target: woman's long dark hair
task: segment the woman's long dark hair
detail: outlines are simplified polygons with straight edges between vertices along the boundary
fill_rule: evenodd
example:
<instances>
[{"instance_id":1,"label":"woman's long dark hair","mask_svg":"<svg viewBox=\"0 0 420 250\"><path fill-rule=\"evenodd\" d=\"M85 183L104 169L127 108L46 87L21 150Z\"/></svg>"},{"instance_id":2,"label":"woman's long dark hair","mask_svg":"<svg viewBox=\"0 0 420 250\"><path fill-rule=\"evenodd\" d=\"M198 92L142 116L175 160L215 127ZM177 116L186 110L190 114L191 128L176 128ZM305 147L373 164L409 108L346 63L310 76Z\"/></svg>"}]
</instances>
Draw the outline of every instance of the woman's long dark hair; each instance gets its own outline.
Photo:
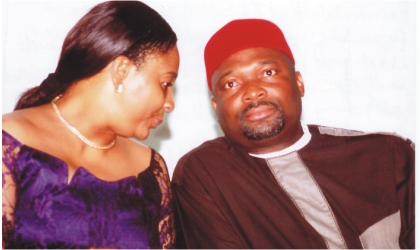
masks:
<instances>
[{"instance_id":1,"label":"woman's long dark hair","mask_svg":"<svg viewBox=\"0 0 420 250\"><path fill-rule=\"evenodd\" d=\"M30 89L23 94L15 106L15 110L38 106L49 102L57 96L63 93L76 81L93 76L99 72L118 56L122 55L126 56L140 66L148 54L156 52L165 53L177 44L177 36L167 22L153 9L141 2L135 1L111 1L98 4L79 20L75 26L68 33L64 41L59 61L54 74L50 74L39 86Z\"/></svg>"}]
</instances>

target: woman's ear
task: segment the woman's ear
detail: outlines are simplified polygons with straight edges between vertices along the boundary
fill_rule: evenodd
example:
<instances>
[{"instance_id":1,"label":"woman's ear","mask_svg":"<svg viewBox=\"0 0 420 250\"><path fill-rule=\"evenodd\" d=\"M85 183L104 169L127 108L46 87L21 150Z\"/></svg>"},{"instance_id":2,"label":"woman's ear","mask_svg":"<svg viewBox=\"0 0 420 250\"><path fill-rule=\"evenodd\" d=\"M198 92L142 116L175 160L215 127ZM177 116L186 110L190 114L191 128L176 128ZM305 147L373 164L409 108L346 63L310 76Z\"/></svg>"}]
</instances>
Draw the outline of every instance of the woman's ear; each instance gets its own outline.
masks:
<instances>
[{"instance_id":1,"label":"woman's ear","mask_svg":"<svg viewBox=\"0 0 420 250\"><path fill-rule=\"evenodd\" d=\"M111 75L113 82L115 91L119 93L123 92L122 91L122 85L125 78L127 77L129 69L129 65L130 61L127 57L123 56L118 56L117 58L113 60L111 67Z\"/></svg>"}]
</instances>

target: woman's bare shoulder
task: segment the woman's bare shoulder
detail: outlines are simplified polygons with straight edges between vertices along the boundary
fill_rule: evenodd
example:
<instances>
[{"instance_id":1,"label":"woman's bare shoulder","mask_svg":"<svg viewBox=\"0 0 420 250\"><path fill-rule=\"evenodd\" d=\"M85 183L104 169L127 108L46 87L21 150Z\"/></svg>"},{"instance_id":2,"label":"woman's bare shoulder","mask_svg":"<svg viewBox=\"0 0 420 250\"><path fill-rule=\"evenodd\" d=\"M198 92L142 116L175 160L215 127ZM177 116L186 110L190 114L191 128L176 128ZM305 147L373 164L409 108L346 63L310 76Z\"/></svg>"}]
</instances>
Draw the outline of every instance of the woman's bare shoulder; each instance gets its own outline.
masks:
<instances>
[{"instance_id":1,"label":"woman's bare shoulder","mask_svg":"<svg viewBox=\"0 0 420 250\"><path fill-rule=\"evenodd\" d=\"M17 111L9 113L2 115L2 129L19 140L21 138L26 134L29 127L30 127L30 123L27 119L24 110L20 111Z\"/></svg>"},{"instance_id":2,"label":"woman's bare shoulder","mask_svg":"<svg viewBox=\"0 0 420 250\"><path fill-rule=\"evenodd\" d=\"M166 173L167 170L166 163L162 155L158 152L149 146L141 143L141 142L135 139L130 139L132 144L131 148L135 151L135 155L138 157L137 161L143 160L142 161L148 165L153 161L155 161L159 163L159 164ZM142 159L140 159L141 154L142 155ZM154 159L151 158L153 157Z\"/></svg>"},{"instance_id":3,"label":"woman's bare shoulder","mask_svg":"<svg viewBox=\"0 0 420 250\"><path fill-rule=\"evenodd\" d=\"M143 144L137 140L132 138L121 138L124 144L124 146L123 146L126 157L129 157L130 160L134 162L140 163L140 165L147 166L149 165L152 154L152 149L148 146Z\"/></svg>"},{"instance_id":4,"label":"woman's bare shoulder","mask_svg":"<svg viewBox=\"0 0 420 250\"><path fill-rule=\"evenodd\" d=\"M16 111L2 115L2 130L3 130L21 142L25 144L25 143L30 137L34 136L35 132L39 129L39 125L43 122L40 118L41 112L37 109L25 109Z\"/></svg>"}]
</instances>

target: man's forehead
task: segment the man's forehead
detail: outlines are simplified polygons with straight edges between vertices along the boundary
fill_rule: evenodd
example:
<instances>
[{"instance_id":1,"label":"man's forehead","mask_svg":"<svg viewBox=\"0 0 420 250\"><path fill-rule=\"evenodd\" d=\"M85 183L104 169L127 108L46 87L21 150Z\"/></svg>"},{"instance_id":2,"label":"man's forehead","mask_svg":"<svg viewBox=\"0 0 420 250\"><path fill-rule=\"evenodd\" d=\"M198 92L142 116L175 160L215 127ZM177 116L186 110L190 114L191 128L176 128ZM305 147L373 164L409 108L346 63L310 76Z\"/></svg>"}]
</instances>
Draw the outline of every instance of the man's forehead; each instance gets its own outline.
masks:
<instances>
[{"instance_id":1,"label":"man's forehead","mask_svg":"<svg viewBox=\"0 0 420 250\"><path fill-rule=\"evenodd\" d=\"M248 48L237 52L231 55L223 61L216 69L212 75L211 82L212 80L212 85L219 80L224 77L234 72L233 70L248 67L252 67L259 66L272 63L285 64L290 60L286 54L279 50L271 48L258 47L256 48Z\"/></svg>"}]
</instances>

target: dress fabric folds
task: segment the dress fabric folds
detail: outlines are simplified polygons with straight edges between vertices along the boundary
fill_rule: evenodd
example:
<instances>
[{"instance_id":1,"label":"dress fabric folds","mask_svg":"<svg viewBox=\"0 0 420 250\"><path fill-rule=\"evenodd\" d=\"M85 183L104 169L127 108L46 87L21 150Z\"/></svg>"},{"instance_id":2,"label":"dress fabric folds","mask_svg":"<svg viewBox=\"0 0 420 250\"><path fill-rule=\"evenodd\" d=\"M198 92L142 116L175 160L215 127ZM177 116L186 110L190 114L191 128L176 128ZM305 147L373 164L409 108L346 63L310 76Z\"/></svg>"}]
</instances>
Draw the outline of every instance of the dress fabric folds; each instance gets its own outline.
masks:
<instances>
[{"instance_id":1,"label":"dress fabric folds","mask_svg":"<svg viewBox=\"0 0 420 250\"><path fill-rule=\"evenodd\" d=\"M170 248L174 240L174 235L172 213L172 196L170 188L169 176L164 162L161 156L153 150L150 165L147 169L136 176L131 176L112 182L99 179L82 167L78 168L70 182L68 180L68 168L65 162L48 154L22 144L3 130L2 136L3 164L3 243L6 243L8 248L132 248Z\"/></svg>"}]
</instances>

